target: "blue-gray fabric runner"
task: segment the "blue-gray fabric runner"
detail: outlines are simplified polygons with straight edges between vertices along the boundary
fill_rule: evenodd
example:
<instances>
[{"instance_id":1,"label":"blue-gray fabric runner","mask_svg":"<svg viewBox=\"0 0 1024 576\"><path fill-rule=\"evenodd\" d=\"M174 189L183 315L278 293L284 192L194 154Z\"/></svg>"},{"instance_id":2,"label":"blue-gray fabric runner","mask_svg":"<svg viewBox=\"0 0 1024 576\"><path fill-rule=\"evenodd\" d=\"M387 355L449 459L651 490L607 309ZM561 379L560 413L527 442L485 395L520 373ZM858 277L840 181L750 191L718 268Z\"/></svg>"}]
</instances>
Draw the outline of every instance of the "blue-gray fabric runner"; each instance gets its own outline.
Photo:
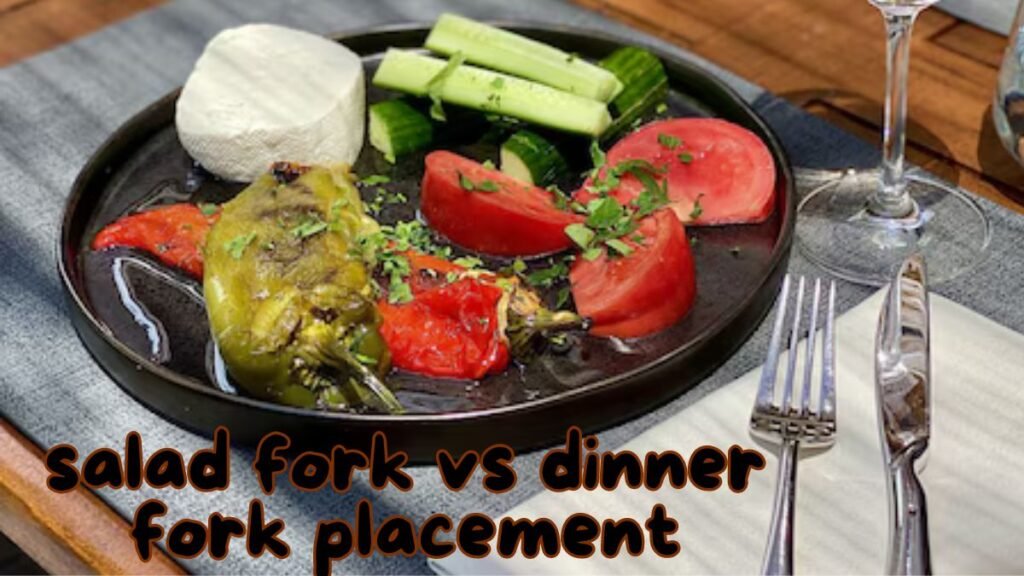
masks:
<instances>
[{"instance_id":1,"label":"blue-gray fabric runner","mask_svg":"<svg viewBox=\"0 0 1024 576\"><path fill-rule=\"evenodd\" d=\"M169 424L130 398L96 366L79 342L68 320L55 265L55 246L63 204L75 176L94 149L125 120L184 81L206 41L220 29L252 21L273 22L324 33L406 21L430 22L444 9L474 17L520 19L597 28L655 45L715 70L756 107L781 137L795 166L829 168L874 164L878 158L875 146L855 138L748 83L689 54L579 8L551 1L385 0L373 1L179 0L0 71L0 277L0 413L45 448L59 442L73 442L83 455L98 447L121 445L127 432L138 429L148 450L171 445L187 454L210 445L208 440ZM540 489L536 476L538 453L518 456L519 486L508 494L496 496L483 491L476 482L459 494L444 489L433 467L413 469L416 485L412 493L372 492L361 479L348 494L306 493L284 489L264 499L270 516L286 520L284 536L293 551L288 559L250 558L236 542L225 562L214 562L205 555L182 563L196 573L310 573L312 538L318 519L351 518L356 500L371 497L378 517L401 513L420 521L438 511L458 517L474 510L497 516ZM1024 249L1024 218L982 201L995 229L990 257L971 274L938 287L941 293L1017 331L1024 331ZM225 493L201 493L191 490L98 491L100 496L127 517L146 498L160 497L171 507L165 526L181 517L204 518L214 511L244 517L250 499L261 495L251 472L251 450L233 451L231 489ZM766 344L763 327L740 352L698 388L651 413L601 434L602 445L618 445L759 364ZM337 573L420 573L428 570L424 558L353 557L337 564ZM867 290L843 284L840 301L844 310L866 296ZM795 251L790 267L798 272L816 272Z\"/></svg>"}]
</instances>

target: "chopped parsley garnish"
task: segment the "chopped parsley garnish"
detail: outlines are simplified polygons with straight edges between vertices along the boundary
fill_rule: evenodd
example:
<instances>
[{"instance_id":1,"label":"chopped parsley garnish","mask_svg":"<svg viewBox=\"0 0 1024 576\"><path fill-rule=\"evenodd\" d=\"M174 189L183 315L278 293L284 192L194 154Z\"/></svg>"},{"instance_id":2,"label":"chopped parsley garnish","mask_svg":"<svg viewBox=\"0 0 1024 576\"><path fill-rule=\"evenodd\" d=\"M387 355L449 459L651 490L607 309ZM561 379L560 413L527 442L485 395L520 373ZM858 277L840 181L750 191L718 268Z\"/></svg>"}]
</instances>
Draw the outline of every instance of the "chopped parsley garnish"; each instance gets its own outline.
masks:
<instances>
[{"instance_id":1,"label":"chopped parsley garnish","mask_svg":"<svg viewBox=\"0 0 1024 576\"><path fill-rule=\"evenodd\" d=\"M377 359L360 353L354 353L354 356L357 361L364 365L370 366L374 366L378 364Z\"/></svg>"},{"instance_id":2,"label":"chopped parsley garnish","mask_svg":"<svg viewBox=\"0 0 1024 576\"><path fill-rule=\"evenodd\" d=\"M513 272L517 274L523 273L527 268L526 262L521 259L517 258L513 262L511 267Z\"/></svg>"},{"instance_id":3,"label":"chopped parsley garnish","mask_svg":"<svg viewBox=\"0 0 1024 576\"><path fill-rule=\"evenodd\" d=\"M682 142L679 138L672 135L663 133L659 133L657 137L659 144L668 149L672 150L680 146Z\"/></svg>"},{"instance_id":4,"label":"chopped parsley garnish","mask_svg":"<svg viewBox=\"0 0 1024 576\"><path fill-rule=\"evenodd\" d=\"M536 270L526 276L527 282L532 286L540 288L547 288L552 286L557 282L563 279L568 275L569 270L568 263L572 261L566 258L557 262L549 258L549 267Z\"/></svg>"},{"instance_id":5,"label":"chopped parsley garnish","mask_svg":"<svg viewBox=\"0 0 1024 576\"><path fill-rule=\"evenodd\" d=\"M483 261L477 257L469 256L464 256L451 260L453 264L469 269L474 269L483 266Z\"/></svg>"},{"instance_id":6,"label":"chopped parsley garnish","mask_svg":"<svg viewBox=\"0 0 1024 576\"><path fill-rule=\"evenodd\" d=\"M592 179L591 183L588 187L589 190L600 195L605 195L619 186L620 181L620 177L626 174L632 174L640 179L644 172L649 176L652 174L667 172L667 167L657 168L646 160L640 159L627 159L605 170L604 178L598 177L596 170L592 174Z\"/></svg>"},{"instance_id":7,"label":"chopped parsley garnish","mask_svg":"<svg viewBox=\"0 0 1024 576\"><path fill-rule=\"evenodd\" d=\"M388 176L379 174L373 174L361 179L359 183L366 186L372 186L389 183L391 180Z\"/></svg>"},{"instance_id":8,"label":"chopped parsley garnish","mask_svg":"<svg viewBox=\"0 0 1024 576\"><path fill-rule=\"evenodd\" d=\"M489 192L496 192L500 190L500 188L498 184L491 180L484 180L476 183L476 189L480 191Z\"/></svg>"},{"instance_id":9,"label":"chopped parsley garnish","mask_svg":"<svg viewBox=\"0 0 1024 576\"><path fill-rule=\"evenodd\" d=\"M460 187L467 191L476 191L492 193L500 190L500 186L495 182L489 179L474 183L469 177L462 173L458 172L459 183Z\"/></svg>"},{"instance_id":10,"label":"chopped parsley garnish","mask_svg":"<svg viewBox=\"0 0 1024 576\"><path fill-rule=\"evenodd\" d=\"M613 238L606 241L606 245L613 250L619 254L623 256L627 256L635 250L627 244L621 240L616 238Z\"/></svg>"},{"instance_id":11,"label":"chopped parsley garnish","mask_svg":"<svg viewBox=\"0 0 1024 576\"><path fill-rule=\"evenodd\" d=\"M693 161L693 157L691 153L687 152L683 152L678 155L678 159L684 164L689 164Z\"/></svg>"},{"instance_id":12,"label":"chopped parsley garnish","mask_svg":"<svg viewBox=\"0 0 1024 576\"><path fill-rule=\"evenodd\" d=\"M366 211L376 216L386 205L392 205L403 204L409 200L402 192L392 192L379 186L375 191L375 195L370 201L366 203Z\"/></svg>"},{"instance_id":13,"label":"chopped parsley garnish","mask_svg":"<svg viewBox=\"0 0 1024 576\"><path fill-rule=\"evenodd\" d=\"M328 229L328 223L324 221L317 215L305 215L298 225L291 228L290 233L294 236L301 239L310 237L320 233Z\"/></svg>"},{"instance_id":14,"label":"chopped parsley garnish","mask_svg":"<svg viewBox=\"0 0 1024 576\"><path fill-rule=\"evenodd\" d=\"M595 236L595 232L582 223L574 223L565 227L565 233L571 239L580 247L586 249L594 238Z\"/></svg>"},{"instance_id":15,"label":"chopped parsley garnish","mask_svg":"<svg viewBox=\"0 0 1024 576\"><path fill-rule=\"evenodd\" d=\"M658 181L654 175L665 171L664 167L659 169L644 160L632 159L621 162L607 170L604 179L597 179L591 190L602 194L586 204L584 212L587 217L583 224L573 224L566 227L565 232L583 251L582 256L585 260L595 260L607 249L610 256L629 256L636 248L625 241L627 237L634 242L642 244L644 237L636 232L641 219L668 204L667 180ZM628 173L634 175L643 186L642 191L625 206L605 193L617 186L619 177Z\"/></svg>"},{"instance_id":16,"label":"chopped parsley garnish","mask_svg":"<svg viewBox=\"0 0 1024 576\"><path fill-rule=\"evenodd\" d=\"M555 308L562 308L568 301L571 293L569 286L562 286L557 293L555 305ZM561 334L557 336L564 336L564 334Z\"/></svg>"},{"instance_id":17,"label":"chopped parsley garnish","mask_svg":"<svg viewBox=\"0 0 1024 576\"><path fill-rule=\"evenodd\" d=\"M246 248L256 239L256 232L250 232L250 233L237 236L224 244L224 248L233 259L240 260Z\"/></svg>"},{"instance_id":18,"label":"chopped parsley garnish","mask_svg":"<svg viewBox=\"0 0 1024 576\"><path fill-rule=\"evenodd\" d=\"M458 66L462 65L465 59L461 52L458 52L449 58L444 67L427 83L426 90L428 96L432 102L429 111L431 118L437 121L446 121L446 116L442 104L441 96L445 82Z\"/></svg>"},{"instance_id":19,"label":"chopped parsley garnish","mask_svg":"<svg viewBox=\"0 0 1024 576\"><path fill-rule=\"evenodd\" d=\"M655 111L657 114L661 114L665 113L668 109L668 107L666 103L665 102L661 102L656 106Z\"/></svg>"},{"instance_id":20,"label":"chopped parsley garnish","mask_svg":"<svg viewBox=\"0 0 1024 576\"><path fill-rule=\"evenodd\" d=\"M494 163L489 159L488 159L483 162L482 161L482 166L490 170L494 170L496 167Z\"/></svg>"},{"instance_id":21,"label":"chopped parsley garnish","mask_svg":"<svg viewBox=\"0 0 1024 576\"><path fill-rule=\"evenodd\" d=\"M596 176L598 172L606 163L606 153L601 149L597 140L593 140L590 145L589 151L593 166L593 171L590 173L594 176Z\"/></svg>"},{"instance_id":22,"label":"chopped parsley garnish","mask_svg":"<svg viewBox=\"0 0 1024 576\"><path fill-rule=\"evenodd\" d=\"M412 300L413 295L407 281L411 269L408 260L402 252L411 250L449 260L452 254L451 247L441 246L435 242L429 229L419 221L399 221L394 225L382 225L379 231L359 237L357 247L352 248L354 255L362 258L382 273L387 279L388 300L392 303L404 303Z\"/></svg>"},{"instance_id":23,"label":"chopped parsley garnish","mask_svg":"<svg viewBox=\"0 0 1024 576\"><path fill-rule=\"evenodd\" d=\"M218 209L219 209L218 205L211 203L200 203L197 205L201 213L205 216L211 216L217 213Z\"/></svg>"},{"instance_id":24,"label":"chopped parsley garnish","mask_svg":"<svg viewBox=\"0 0 1024 576\"><path fill-rule=\"evenodd\" d=\"M689 215L691 220L695 220L701 216L703 212L703 209L700 203L700 200L703 194L698 194L697 198L694 200L693 207Z\"/></svg>"},{"instance_id":25,"label":"chopped parsley garnish","mask_svg":"<svg viewBox=\"0 0 1024 576\"><path fill-rule=\"evenodd\" d=\"M382 272L389 278L388 293L388 301L394 304L412 301L412 294L407 279L411 271L408 259L403 255L390 252L379 254L379 261Z\"/></svg>"},{"instance_id":26,"label":"chopped parsley garnish","mask_svg":"<svg viewBox=\"0 0 1024 576\"><path fill-rule=\"evenodd\" d=\"M607 197L591 200L587 205L587 209L589 214L586 221L586 225L595 229L600 229L609 228L616 224L621 218L624 212L623 208L614 198Z\"/></svg>"},{"instance_id":27,"label":"chopped parsley garnish","mask_svg":"<svg viewBox=\"0 0 1024 576\"><path fill-rule=\"evenodd\" d=\"M570 210L570 205L571 201L568 195L556 185L550 185L545 188L551 195L556 208L563 211L566 211Z\"/></svg>"}]
</instances>

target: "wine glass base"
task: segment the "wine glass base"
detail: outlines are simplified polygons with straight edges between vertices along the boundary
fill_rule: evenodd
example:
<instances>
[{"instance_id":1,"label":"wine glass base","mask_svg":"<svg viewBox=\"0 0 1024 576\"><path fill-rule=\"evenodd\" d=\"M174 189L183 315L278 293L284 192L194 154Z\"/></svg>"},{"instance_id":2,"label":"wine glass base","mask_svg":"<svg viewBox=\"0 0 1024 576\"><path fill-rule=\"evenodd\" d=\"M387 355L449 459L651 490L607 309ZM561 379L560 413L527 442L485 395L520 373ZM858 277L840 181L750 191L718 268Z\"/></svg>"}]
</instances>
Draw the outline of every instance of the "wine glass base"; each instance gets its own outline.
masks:
<instances>
[{"instance_id":1,"label":"wine glass base","mask_svg":"<svg viewBox=\"0 0 1024 576\"><path fill-rule=\"evenodd\" d=\"M977 204L961 190L919 171L907 174L907 191L917 206L914 214L902 219L891 219L874 216L867 209L867 201L877 190L880 182L878 170L852 170L835 174L830 178L819 178L814 188L799 202L796 232L799 249L809 260L836 276L856 283L879 286L889 282L905 258L916 252L925 256L929 279L933 282L948 280L973 268L984 258L991 236L988 220Z\"/></svg>"}]
</instances>

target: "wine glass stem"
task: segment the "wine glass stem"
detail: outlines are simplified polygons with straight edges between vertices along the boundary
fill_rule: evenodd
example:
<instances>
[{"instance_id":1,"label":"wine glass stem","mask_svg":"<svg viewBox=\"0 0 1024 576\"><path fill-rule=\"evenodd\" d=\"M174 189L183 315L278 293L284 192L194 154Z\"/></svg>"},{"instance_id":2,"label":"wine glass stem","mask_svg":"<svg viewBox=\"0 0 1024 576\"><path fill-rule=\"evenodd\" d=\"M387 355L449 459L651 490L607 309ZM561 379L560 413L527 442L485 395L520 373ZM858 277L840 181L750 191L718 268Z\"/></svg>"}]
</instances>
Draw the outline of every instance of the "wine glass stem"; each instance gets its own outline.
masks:
<instances>
[{"instance_id":1,"label":"wine glass stem","mask_svg":"<svg viewBox=\"0 0 1024 576\"><path fill-rule=\"evenodd\" d=\"M887 34L887 75L881 175L881 184L870 204L870 210L874 215L886 218L904 218L914 213L914 203L906 190L904 175L905 138L907 114L907 90L911 32L917 12L889 11L882 8Z\"/></svg>"}]
</instances>

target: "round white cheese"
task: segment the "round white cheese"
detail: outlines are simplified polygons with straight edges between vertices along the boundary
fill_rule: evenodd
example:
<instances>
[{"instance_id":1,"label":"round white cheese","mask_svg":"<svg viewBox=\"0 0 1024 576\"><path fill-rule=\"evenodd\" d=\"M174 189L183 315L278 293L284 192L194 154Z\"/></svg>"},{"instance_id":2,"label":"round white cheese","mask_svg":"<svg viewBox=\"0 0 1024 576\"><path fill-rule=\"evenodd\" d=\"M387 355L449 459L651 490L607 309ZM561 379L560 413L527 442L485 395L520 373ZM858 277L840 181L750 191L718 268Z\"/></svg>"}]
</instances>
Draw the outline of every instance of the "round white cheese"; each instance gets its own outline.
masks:
<instances>
[{"instance_id":1,"label":"round white cheese","mask_svg":"<svg viewBox=\"0 0 1024 576\"><path fill-rule=\"evenodd\" d=\"M340 44L307 32L266 24L252 24L222 31L208 43L182 90L176 109L176 125L180 141L188 153L207 170L228 180L250 181L262 174L277 160L309 164L354 163L363 143L365 115L365 89L362 63L357 55Z\"/></svg>"}]
</instances>

